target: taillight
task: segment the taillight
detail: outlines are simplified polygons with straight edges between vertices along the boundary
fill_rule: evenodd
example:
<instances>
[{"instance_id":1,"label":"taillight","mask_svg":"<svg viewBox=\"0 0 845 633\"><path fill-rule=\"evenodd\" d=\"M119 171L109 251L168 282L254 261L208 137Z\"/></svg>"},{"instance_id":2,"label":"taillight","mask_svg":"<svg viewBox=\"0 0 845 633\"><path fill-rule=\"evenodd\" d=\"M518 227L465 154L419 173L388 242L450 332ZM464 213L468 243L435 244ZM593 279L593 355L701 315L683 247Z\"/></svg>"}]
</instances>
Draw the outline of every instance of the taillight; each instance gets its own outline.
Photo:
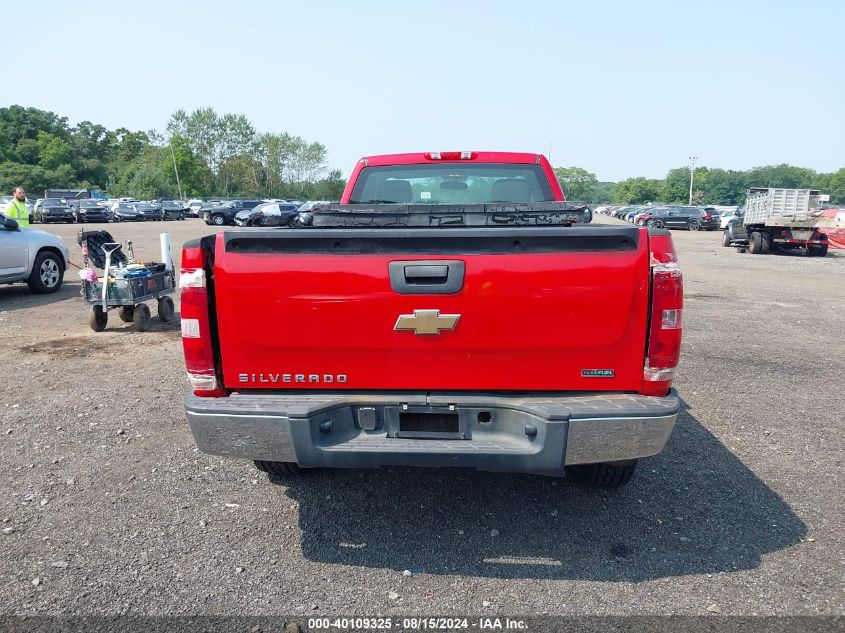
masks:
<instances>
[{"instance_id":1,"label":"taillight","mask_svg":"<svg viewBox=\"0 0 845 633\"><path fill-rule=\"evenodd\" d=\"M196 396L215 397L227 395L218 382L213 355L209 316L208 293L206 282L202 249L198 247L187 247L183 249L182 266L180 273L181 303L181 323L183 347L188 379Z\"/></svg>"},{"instance_id":2,"label":"taillight","mask_svg":"<svg viewBox=\"0 0 845 633\"><path fill-rule=\"evenodd\" d=\"M465 151L461 151L459 152L429 152L424 154L425 158L429 160L474 160L477 156L477 152Z\"/></svg>"},{"instance_id":3,"label":"taillight","mask_svg":"<svg viewBox=\"0 0 845 633\"><path fill-rule=\"evenodd\" d=\"M646 356L641 391L644 395L665 396L670 389L680 357L682 330L683 300L683 287L681 271L671 237L667 235L649 235L651 254L651 308Z\"/></svg>"},{"instance_id":4,"label":"taillight","mask_svg":"<svg viewBox=\"0 0 845 633\"><path fill-rule=\"evenodd\" d=\"M710 215L704 215L703 218L705 220L709 220L713 217Z\"/></svg>"}]
</instances>

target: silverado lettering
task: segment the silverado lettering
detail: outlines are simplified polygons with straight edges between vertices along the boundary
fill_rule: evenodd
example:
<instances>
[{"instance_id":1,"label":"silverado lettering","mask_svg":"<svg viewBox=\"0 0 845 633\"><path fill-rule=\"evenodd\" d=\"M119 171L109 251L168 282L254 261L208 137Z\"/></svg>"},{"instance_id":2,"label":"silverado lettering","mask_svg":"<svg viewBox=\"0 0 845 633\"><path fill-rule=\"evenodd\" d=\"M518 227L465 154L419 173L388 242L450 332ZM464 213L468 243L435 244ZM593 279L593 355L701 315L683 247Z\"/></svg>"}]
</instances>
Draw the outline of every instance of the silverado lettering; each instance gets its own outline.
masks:
<instances>
[{"instance_id":1,"label":"silverado lettering","mask_svg":"<svg viewBox=\"0 0 845 633\"><path fill-rule=\"evenodd\" d=\"M207 453L254 460L258 468L278 476L314 467L450 466L573 477L588 483L619 485L629 481L638 459L660 453L672 432L681 403L672 386L680 352L683 302L682 277L670 234L666 230L617 224L596 226L586 205L566 200L547 158L537 154L463 151L370 156L356 164L339 204L317 204L282 227L226 231L184 244L182 265L182 319L196 325L182 337L191 392L186 399L187 419L198 446ZM244 306L273 326L245 327ZM319 367L319 371L290 371L290 367Z\"/></svg>"},{"instance_id":2,"label":"silverado lettering","mask_svg":"<svg viewBox=\"0 0 845 633\"><path fill-rule=\"evenodd\" d=\"M344 374L339 374L335 375L329 374L298 374L284 373L286 374L272 373L267 374L261 373L239 373L238 378L240 383L258 382L259 383L277 383L281 382L286 383L346 383L349 378Z\"/></svg>"}]
</instances>

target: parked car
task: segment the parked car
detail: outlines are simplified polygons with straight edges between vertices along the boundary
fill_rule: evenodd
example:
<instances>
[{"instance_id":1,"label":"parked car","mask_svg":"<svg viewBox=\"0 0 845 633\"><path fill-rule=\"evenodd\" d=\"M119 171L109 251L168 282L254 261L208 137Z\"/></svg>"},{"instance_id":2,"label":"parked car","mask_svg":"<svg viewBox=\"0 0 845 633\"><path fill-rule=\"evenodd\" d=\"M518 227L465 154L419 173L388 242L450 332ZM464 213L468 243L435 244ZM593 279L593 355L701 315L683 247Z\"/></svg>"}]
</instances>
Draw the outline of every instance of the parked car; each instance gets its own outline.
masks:
<instances>
[{"instance_id":1,"label":"parked car","mask_svg":"<svg viewBox=\"0 0 845 633\"><path fill-rule=\"evenodd\" d=\"M73 208L74 218L77 223L92 222L108 222L110 218L107 208L103 200L93 199L78 200L76 207Z\"/></svg>"},{"instance_id":2,"label":"parked car","mask_svg":"<svg viewBox=\"0 0 845 633\"><path fill-rule=\"evenodd\" d=\"M177 220L184 220L188 212L188 208L182 201L170 200L165 200L161 202L161 219L164 220L172 219Z\"/></svg>"},{"instance_id":3,"label":"parked car","mask_svg":"<svg viewBox=\"0 0 845 633\"><path fill-rule=\"evenodd\" d=\"M720 218L720 228L723 229L727 228L728 223L734 218L741 214L744 209L744 206L738 208L731 211L725 211L721 213Z\"/></svg>"},{"instance_id":4,"label":"parked car","mask_svg":"<svg viewBox=\"0 0 845 633\"><path fill-rule=\"evenodd\" d=\"M322 204L331 204L331 201L306 201L299 206L298 211L301 212L310 212L315 205Z\"/></svg>"},{"instance_id":5,"label":"parked car","mask_svg":"<svg viewBox=\"0 0 845 633\"><path fill-rule=\"evenodd\" d=\"M125 202L117 202L112 206L113 220L117 222L130 221L141 221L144 219L136 208L135 203Z\"/></svg>"},{"instance_id":6,"label":"parked car","mask_svg":"<svg viewBox=\"0 0 845 633\"><path fill-rule=\"evenodd\" d=\"M719 220L717 215L705 208L690 206L670 206L666 214L661 217L663 225L667 228L684 228L692 231L703 230L715 230L719 228Z\"/></svg>"},{"instance_id":7,"label":"parked car","mask_svg":"<svg viewBox=\"0 0 845 633\"><path fill-rule=\"evenodd\" d=\"M162 208L160 204L149 202L136 202L131 204L133 205L135 210L139 215L141 220L148 221L160 221L162 218Z\"/></svg>"},{"instance_id":8,"label":"parked car","mask_svg":"<svg viewBox=\"0 0 845 633\"><path fill-rule=\"evenodd\" d=\"M633 207L627 206L619 208L616 212L616 215L613 217L617 217L619 219L624 219L624 215Z\"/></svg>"},{"instance_id":9,"label":"parked car","mask_svg":"<svg viewBox=\"0 0 845 633\"><path fill-rule=\"evenodd\" d=\"M199 217L200 212L204 204L203 200L199 199L190 199L187 204L187 214L191 217Z\"/></svg>"},{"instance_id":10,"label":"parked car","mask_svg":"<svg viewBox=\"0 0 845 633\"><path fill-rule=\"evenodd\" d=\"M739 242L747 242L748 236L744 223L745 206L743 204L737 211L728 221L723 231L723 246L731 246Z\"/></svg>"},{"instance_id":11,"label":"parked car","mask_svg":"<svg viewBox=\"0 0 845 633\"><path fill-rule=\"evenodd\" d=\"M71 223L75 222L75 217L73 209L65 202L57 198L46 198L37 210L34 209L31 217L31 222L50 223L60 222Z\"/></svg>"},{"instance_id":12,"label":"parked car","mask_svg":"<svg viewBox=\"0 0 845 633\"><path fill-rule=\"evenodd\" d=\"M198 217L203 218L206 211L210 211L218 207L224 202L215 200L214 201L210 201L203 203L198 213Z\"/></svg>"},{"instance_id":13,"label":"parked car","mask_svg":"<svg viewBox=\"0 0 845 633\"><path fill-rule=\"evenodd\" d=\"M219 206L212 209L203 211L203 218L206 223L217 226L230 225L235 224L235 216L239 211L251 209L263 203L263 200L235 200L224 203Z\"/></svg>"},{"instance_id":14,"label":"parked car","mask_svg":"<svg viewBox=\"0 0 845 633\"><path fill-rule=\"evenodd\" d=\"M16 220L8 218L0 212L2 223L0 230L0 283L26 282L33 292L40 294L56 292L61 288L63 277L69 262L69 253L67 247L61 238L47 232L34 229L21 230Z\"/></svg>"},{"instance_id":15,"label":"parked car","mask_svg":"<svg viewBox=\"0 0 845 633\"><path fill-rule=\"evenodd\" d=\"M641 211L644 207L636 206L630 207L624 207L618 211L620 218L630 223L633 223L635 215Z\"/></svg>"},{"instance_id":16,"label":"parked car","mask_svg":"<svg viewBox=\"0 0 845 633\"><path fill-rule=\"evenodd\" d=\"M655 226L659 228L663 226L662 222L659 220L659 216L663 215L668 209L667 207L656 206L652 207L646 207L634 216L634 223L638 226Z\"/></svg>"},{"instance_id":17,"label":"parked car","mask_svg":"<svg viewBox=\"0 0 845 633\"><path fill-rule=\"evenodd\" d=\"M259 226L288 226L289 221L297 214L300 205L287 203L281 203L269 202L257 206L252 209L243 210L238 212L235 217L235 221L236 225L244 227Z\"/></svg>"}]
</instances>

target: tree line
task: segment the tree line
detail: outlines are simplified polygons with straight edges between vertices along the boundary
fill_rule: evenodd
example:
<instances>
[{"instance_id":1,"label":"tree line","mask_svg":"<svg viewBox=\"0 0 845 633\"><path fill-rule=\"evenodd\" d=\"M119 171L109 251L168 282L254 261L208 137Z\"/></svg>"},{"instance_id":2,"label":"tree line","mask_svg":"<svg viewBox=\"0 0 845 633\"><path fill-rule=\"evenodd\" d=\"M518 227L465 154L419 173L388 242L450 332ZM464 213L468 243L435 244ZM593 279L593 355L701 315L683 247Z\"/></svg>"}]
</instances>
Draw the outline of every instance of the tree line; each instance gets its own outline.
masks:
<instances>
[{"instance_id":1,"label":"tree line","mask_svg":"<svg viewBox=\"0 0 845 633\"><path fill-rule=\"evenodd\" d=\"M694 172L692 198L694 204L721 205L738 205L743 203L748 187L771 187L816 189L831 196L831 202L835 204L845 204L845 167L833 173L820 173L811 169L783 164L757 167L747 170L727 170L719 168L698 167ZM567 168L555 168L555 172L568 198L594 203L641 204L652 202L688 204L689 198L690 172L688 167L671 168L664 179L650 179L642 177L629 178L616 183L599 182L594 174L583 168L571 167Z\"/></svg>"},{"instance_id":2,"label":"tree line","mask_svg":"<svg viewBox=\"0 0 845 633\"><path fill-rule=\"evenodd\" d=\"M98 188L113 196L131 196L142 199L181 195L185 197L250 197L336 200L346 184L339 170L327 171L327 151L324 145L284 133L259 133L243 114L219 114L212 108L202 108L189 113L179 110L172 114L164 131L131 131L122 127L114 130L86 121L70 127L67 119L51 112L15 105L0 109L0 191L7 192L19 184L36 195L47 188Z\"/></svg>"},{"instance_id":3,"label":"tree line","mask_svg":"<svg viewBox=\"0 0 845 633\"><path fill-rule=\"evenodd\" d=\"M346 184L340 170L327 171L327 151L325 145L285 133L259 132L243 114L217 113L212 107L173 112L163 131L131 131L122 127L114 130L86 121L70 127L67 119L51 112L15 105L0 109L0 191L9 192L17 184L36 194L48 188L98 188L113 196L131 196L142 199L179 195L180 188L183 197L247 197L337 200ZM750 186L818 189L830 195L832 203L845 204L845 168L829 174L785 164L736 170L702 167L696 169L693 187L694 204L741 205ZM554 170L568 198L593 203L639 204L648 202L687 203L689 195L689 171L687 167L671 168L664 179L628 178L617 183L597 181L596 175L581 167L559 167Z\"/></svg>"}]
</instances>

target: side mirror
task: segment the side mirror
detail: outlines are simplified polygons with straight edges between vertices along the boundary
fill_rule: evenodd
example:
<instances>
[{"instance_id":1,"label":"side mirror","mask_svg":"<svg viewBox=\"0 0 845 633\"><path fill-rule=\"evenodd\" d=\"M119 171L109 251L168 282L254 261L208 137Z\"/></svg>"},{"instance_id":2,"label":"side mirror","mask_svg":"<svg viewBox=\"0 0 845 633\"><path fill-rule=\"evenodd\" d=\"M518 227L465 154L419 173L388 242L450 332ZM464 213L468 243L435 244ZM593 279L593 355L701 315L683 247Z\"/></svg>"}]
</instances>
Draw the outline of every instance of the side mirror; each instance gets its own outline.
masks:
<instances>
[{"instance_id":1,"label":"side mirror","mask_svg":"<svg viewBox=\"0 0 845 633\"><path fill-rule=\"evenodd\" d=\"M3 225L5 230L12 231L19 231L19 225L17 221L11 218L4 217Z\"/></svg>"},{"instance_id":2,"label":"side mirror","mask_svg":"<svg viewBox=\"0 0 845 633\"><path fill-rule=\"evenodd\" d=\"M589 223L592 221L593 217L593 213L591 209L587 208L588 209L585 209L582 215L583 215L583 222L585 223Z\"/></svg>"}]
</instances>

